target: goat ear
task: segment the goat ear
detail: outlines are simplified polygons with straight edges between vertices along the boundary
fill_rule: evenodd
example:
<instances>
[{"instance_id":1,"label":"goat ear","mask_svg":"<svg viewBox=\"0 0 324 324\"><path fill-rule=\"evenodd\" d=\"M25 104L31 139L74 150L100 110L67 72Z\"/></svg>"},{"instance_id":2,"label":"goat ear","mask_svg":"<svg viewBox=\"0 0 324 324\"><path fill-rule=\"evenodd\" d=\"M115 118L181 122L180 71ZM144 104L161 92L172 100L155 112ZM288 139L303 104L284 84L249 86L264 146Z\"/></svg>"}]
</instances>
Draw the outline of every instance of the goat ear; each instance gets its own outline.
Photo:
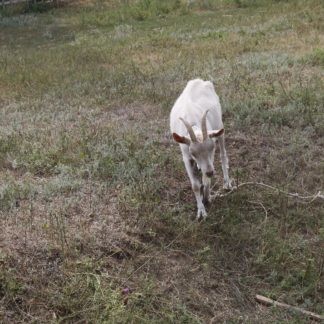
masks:
<instances>
[{"instance_id":1,"label":"goat ear","mask_svg":"<svg viewBox=\"0 0 324 324\"><path fill-rule=\"evenodd\" d=\"M208 132L208 134L210 138L214 138L219 136L223 134L224 132L224 128L223 128L219 130L213 130Z\"/></svg>"},{"instance_id":2,"label":"goat ear","mask_svg":"<svg viewBox=\"0 0 324 324\"><path fill-rule=\"evenodd\" d=\"M185 137L186 136L181 136L176 133L174 133L172 134L174 139L176 142L189 145L190 143L190 142L189 138Z\"/></svg>"}]
</instances>

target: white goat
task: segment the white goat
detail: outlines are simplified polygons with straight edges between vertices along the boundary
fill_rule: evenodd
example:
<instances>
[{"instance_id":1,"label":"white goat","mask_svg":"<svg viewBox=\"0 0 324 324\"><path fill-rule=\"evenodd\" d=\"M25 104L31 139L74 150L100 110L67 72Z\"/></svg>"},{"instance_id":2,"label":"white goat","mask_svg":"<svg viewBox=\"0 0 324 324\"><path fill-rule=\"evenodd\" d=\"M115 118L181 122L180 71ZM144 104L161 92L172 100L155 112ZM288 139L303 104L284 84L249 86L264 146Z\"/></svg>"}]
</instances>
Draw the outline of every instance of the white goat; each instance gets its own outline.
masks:
<instances>
[{"instance_id":1,"label":"white goat","mask_svg":"<svg viewBox=\"0 0 324 324\"><path fill-rule=\"evenodd\" d=\"M225 147L224 130L222 120L222 113L219 98L215 92L213 84L209 81L204 81L200 79L196 79L188 82L185 88L175 103L170 114L170 127L175 141L179 143L181 149L186 170L191 182L192 188L197 201L197 219L204 218L207 216L206 210L204 205L210 201L210 183L215 171L213 163L214 162L215 146L216 139L218 139L224 179L224 188L231 189L231 183L228 174L228 159ZM199 174L198 170L201 170L202 176L202 180Z\"/></svg>"}]
</instances>

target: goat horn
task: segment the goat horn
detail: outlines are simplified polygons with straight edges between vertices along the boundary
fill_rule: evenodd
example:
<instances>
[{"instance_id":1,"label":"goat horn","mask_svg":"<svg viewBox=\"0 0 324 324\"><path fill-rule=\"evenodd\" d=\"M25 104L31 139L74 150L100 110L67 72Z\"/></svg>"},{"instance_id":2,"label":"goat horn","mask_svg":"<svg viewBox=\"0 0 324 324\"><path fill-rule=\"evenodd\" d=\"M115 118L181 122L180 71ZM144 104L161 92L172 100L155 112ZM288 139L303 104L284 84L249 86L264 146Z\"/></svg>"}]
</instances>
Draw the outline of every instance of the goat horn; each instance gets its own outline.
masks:
<instances>
[{"instance_id":1,"label":"goat horn","mask_svg":"<svg viewBox=\"0 0 324 324\"><path fill-rule=\"evenodd\" d=\"M190 136L192 142L197 142L197 139L191 125L186 121L182 118L180 117L179 119L183 122Z\"/></svg>"},{"instance_id":2,"label":"goat horn","mask_svg":"<svg viewBox=\"0 0 324 324\"><path fill-rule=\"evenodd\" d=\"M208 136L207 131L207 126L206 122L207 122L206 116L207 118L207 114L209 110L206 110L203 115L201 122L201 126L203 138L203 142L204 141L206 140Z\"/></svg>"}]
</instances>

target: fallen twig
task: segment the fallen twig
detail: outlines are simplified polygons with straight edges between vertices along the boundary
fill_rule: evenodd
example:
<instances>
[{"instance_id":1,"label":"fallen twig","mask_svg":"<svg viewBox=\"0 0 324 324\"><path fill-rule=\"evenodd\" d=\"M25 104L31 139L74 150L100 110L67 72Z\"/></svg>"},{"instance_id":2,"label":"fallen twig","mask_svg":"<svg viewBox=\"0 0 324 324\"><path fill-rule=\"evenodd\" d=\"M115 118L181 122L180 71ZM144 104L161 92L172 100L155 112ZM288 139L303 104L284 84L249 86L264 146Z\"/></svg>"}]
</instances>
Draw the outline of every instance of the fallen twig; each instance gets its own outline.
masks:
<instances>
[{"instance_id":1,"label":"fallen twig","mask_svg":"<svg viewBox=\"0 0 324 324\"><path fill-rule=\"evenodd\" d=\"M293 306L283 303L275 301L269 298L265 297L261 295L256 295L255 297L256 301L264 305L269 306L276 306L295 311L303 314L307 316L312 319L321 321L324 320L324 316L319 315L314 313L295 306Z\"/></svg>"},{"instance_id":2,"label":"fallen twig","mask_svg":"<svg viewBox=\"0 0 324 324\"><path fill-rule=\"evenodd\" d=\"M216 197L222 197L226 196L230 194L237 189L244 186L248 185L252 185L261 186L279 192L288 196L291 197L303 200L311 200L307 203L310 203L317 199L323 199L324 201L324 194L320 191L319 191L315 194L307 196L302 196L297 193L290 193L275 187L265 184L261 182L244 182L246 183L241 183L233 187L230 191L223 193L219 191L212 195L212 199Z\"/></svg>"}]
</instances>

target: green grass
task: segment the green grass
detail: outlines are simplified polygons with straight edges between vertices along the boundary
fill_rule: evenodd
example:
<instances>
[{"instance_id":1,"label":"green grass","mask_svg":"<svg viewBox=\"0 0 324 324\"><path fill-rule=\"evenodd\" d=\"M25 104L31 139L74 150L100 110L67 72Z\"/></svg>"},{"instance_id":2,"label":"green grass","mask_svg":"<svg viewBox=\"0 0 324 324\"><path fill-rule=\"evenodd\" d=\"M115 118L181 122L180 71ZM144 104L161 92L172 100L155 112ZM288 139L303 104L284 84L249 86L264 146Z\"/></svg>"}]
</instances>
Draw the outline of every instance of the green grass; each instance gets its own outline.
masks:
<instances>
[{"instance_id":1,"label":"green grass","mask_svg":"<svg viewBox=\"0 0 324 324\"><path fill-rule=\"evenodd\" d=\"M169 132L168 117L173 103L189 79L198 77L213 81L222 103L231 175L238 184L250 181L263 182L282 190L307 196L324 189L323 137L324 133L323 56L324 7L321 1L206 0L200 1L111 0L69 4L61 8L0 8L0 227L0 321L6 323L26 322L171 323L239 322L256 323L307 323L309 319L285 310L259 307L254 300L254 294L261 294L320 314L324 314L323 283L323 201L318 199L311 202L286 197L282 193L255 186L244 186L227 196L216 198L209 208L207 222L198 224L194 221L196 205L177 145L172 142ZM216 157L216 190L222 183L220 163Z\"/></svg>"}]
</instances>

